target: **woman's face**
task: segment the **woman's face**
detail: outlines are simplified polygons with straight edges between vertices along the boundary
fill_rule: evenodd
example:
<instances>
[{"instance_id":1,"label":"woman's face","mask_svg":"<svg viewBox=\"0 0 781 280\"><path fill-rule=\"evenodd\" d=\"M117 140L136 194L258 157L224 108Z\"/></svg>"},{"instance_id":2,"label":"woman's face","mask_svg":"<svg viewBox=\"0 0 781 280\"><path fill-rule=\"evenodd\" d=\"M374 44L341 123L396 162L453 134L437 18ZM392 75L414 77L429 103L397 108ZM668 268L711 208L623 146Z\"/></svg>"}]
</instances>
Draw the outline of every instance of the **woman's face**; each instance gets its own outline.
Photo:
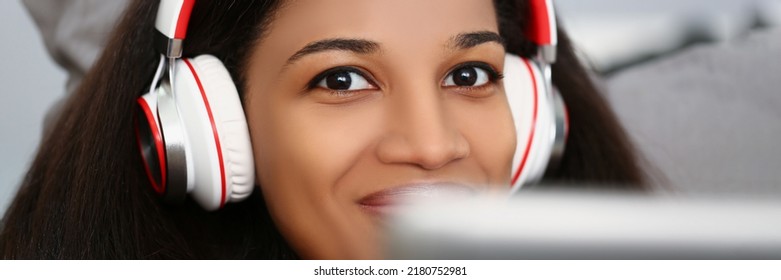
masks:
<instances>
[{"instance_id":1,"label":"woman's face","mask_svg":"<svg viewBox=\"0 0 781 280\"><path fill-rule=\"evenodd\" d=\"M482 189L509 186L511 162L515 145L515 132L501 80L505 51L499 39L496 15L491 0L405 0L383 1L351 0L302 0L289 2L281 8L262 40L253 50L247 71L246 109L250 128L259 183L276 225L294 249L304 258L381 258L380 228L384 214L392 210L397 199L424 195L428 191L467 188Z\"/></svg>"}]
</instances>

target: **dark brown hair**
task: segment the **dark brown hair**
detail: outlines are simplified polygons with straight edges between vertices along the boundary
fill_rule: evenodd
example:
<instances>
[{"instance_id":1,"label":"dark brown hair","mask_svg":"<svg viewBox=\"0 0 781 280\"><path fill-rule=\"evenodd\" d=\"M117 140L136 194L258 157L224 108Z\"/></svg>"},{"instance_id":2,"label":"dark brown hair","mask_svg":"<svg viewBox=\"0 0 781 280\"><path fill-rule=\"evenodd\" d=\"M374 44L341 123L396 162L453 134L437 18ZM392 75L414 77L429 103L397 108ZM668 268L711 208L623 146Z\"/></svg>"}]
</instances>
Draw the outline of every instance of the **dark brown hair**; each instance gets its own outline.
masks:
<instances>
[{"instance_id":1,"label":"dark brown hair","mask_svg":"<svg viewBox=\"0 0 781 280\"><path fill-rule=\"evenodd\" d=\"M140 0L130 5L99 60L86 77L76 94L71 97L53 132L45 137L14 201L6 214L0 236L0 257L5 258L30 259L111 259L202 258L209 259L268 258L281 259L297 257L274 226L260 191L255 191L249 199L213 213L205 212L191 202L176 206L162 204L146 180L133 129L136 98L149 86L158 58L153 46L154 19L158 1ZM545 175L548 180L582 183L606 184L641 189L645 180L631 146L607 104L599 94L575 56L567 36L561 32L558 61L553 67L554 82L568 105L571 127L565 154L559 166ZM240 91L244 88L243 64L280 5L279 1L215 1L197 1L192 14L184 56L208 53L221 59L233 76ZM495 0L501 35L506 39L507 51L529 57L535 47L521 36L525 23L526 1Z\"/></svg>"}]
</instances>

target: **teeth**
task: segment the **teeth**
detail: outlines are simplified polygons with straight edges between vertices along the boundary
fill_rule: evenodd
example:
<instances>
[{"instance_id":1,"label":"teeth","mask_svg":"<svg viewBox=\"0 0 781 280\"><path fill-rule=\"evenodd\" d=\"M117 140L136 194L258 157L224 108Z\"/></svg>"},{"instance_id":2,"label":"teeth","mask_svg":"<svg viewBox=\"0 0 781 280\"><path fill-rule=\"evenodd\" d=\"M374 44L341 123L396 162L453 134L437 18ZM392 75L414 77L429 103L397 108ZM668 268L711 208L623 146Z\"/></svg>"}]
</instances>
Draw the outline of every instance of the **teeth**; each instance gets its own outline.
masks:
<instances>
[{"instance_id":1,"label":"teeth","mask_svg":"<svg viewBox=\"0 0 781 280\"><path fill-rule=\"evenodd\" d=\"M430 197L447 196L453 196L471 194L468 190L460 188L433 188L435 189L428 190L423 192L423 195Z\"/></svg>"},{"instance_id":2,"label":"teeth","mask_svg":"<svg viewBox=\"0 0 781 280\"><path fill-rule=\"evenodd\" d=\"M429 184L414 184L401 187L387 189L383 191L371 194L363 198L360 203L367 206L378 207L388 207L418 203L423 203L427 201L444 199L447 200L454 198L462 198L467 196L471 196L476 194L479 188L457 183L431 183Z\"/></svg>"},{"instance_id":3,"label":"teeth","mask_svg":"<svg viewBox=\"0 0 781 280\"><path fill-rule=\"evenodd\" d=\"M426 188L422 188L408 191L400 195L403 197L410 198L429 198L452 197L458 197L469 196L474 195L474 191L470 189L466 188L440 187L430 187Z\"/></svg>"}]
</instances>

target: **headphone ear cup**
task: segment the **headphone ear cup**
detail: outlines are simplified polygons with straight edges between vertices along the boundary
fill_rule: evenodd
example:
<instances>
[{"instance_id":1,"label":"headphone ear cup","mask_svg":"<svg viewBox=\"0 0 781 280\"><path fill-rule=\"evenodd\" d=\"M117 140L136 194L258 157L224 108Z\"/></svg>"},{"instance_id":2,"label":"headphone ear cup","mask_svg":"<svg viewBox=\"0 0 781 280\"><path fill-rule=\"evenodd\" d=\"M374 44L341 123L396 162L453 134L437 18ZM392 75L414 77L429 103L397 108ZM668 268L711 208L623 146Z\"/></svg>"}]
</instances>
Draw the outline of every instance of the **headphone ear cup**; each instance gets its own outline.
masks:
<instances>
[{"instance_id":1,"label":"headphone ear cup","mask_svg":"<svg viewBox=\"0 0 781 280\"><path fill-rule=\"evenodd\" d=\"M171 93L169 81L163 81L159 87L137 99L137 103L140 109L136 116L136 121L135 125L137 141L142 155L146 173L153 188L166 202L179 203L185 199L188 186L188 161L185 131L177 109L177 105Z\"/></svg>"},{"instance_id":2,"label":"headphone ear cup","mask_svg":"<svg viewBox=\"0 0 781 280\"><path fill-rule=\"evenodd\" d=\"M254 186L254 162L250 138L244 113L237 90L229 73L222 63L216 57L209 55L202 55L192 59L182 59L177 61L174 88L179 109L187 131L187 145L191 155L192 173L187 177L193 179L187 188L194 198L205 210L214 210L220 208L229 201L239 201L249 196Z\"/></svg>"},{"instance_id":3,"label":"headphone ear cup","mask_svg":"<svg viewBox=\"0 0 781 280\"><path fill-rule=\"evenodd\" d=\"M145 170L148 179L155 191L160 195L164 195L166 190L166 164L165 145L160 127L162 127L158 120L157 105L157 99L155 93L151 92L145 94L137 99L138 111L135 117L135 132L139 149L141 152Z\"/></svg>"},{"instance_id":4,"label":"headphone ear cup","mask_svg":"<svg viewBox=\"0 0 781 280\"><path fill-rule=\"evenodd\" d=\"M544 173L549 160L553 143L552 135L555 124L553 120L553 104L551 100L551 95L547 91L542 72L533 61L511 54L507 54L505 60L504 82L505 90L514 120L516 132L516 150L513 159L511 183L513 191L526 184L538 181Z\"/></svg>"}]
</instances>

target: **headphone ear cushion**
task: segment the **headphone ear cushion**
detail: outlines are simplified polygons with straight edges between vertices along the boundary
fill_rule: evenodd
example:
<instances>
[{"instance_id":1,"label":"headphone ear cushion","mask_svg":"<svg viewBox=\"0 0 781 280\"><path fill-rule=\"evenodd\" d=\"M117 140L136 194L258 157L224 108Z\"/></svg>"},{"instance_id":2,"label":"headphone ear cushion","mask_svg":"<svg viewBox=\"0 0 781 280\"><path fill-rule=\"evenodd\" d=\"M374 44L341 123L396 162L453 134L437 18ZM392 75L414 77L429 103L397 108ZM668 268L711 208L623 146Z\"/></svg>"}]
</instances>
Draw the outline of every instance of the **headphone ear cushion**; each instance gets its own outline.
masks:
<instances>
[{"instance_id":1,"label":"headphone ear cushion","mask_svg":"<svg viewBox=\"0 0 781 280\"><path fill-rule=\"evenodd\" d=\"M552 111L542 73L535 63L524 58L508 53L505 58L504 83L505 90L514 120L516 132L516 149L512 164L511 183L513 190L517 190L524 184L538 180L543 175L548 162L551 148L550 137L550 125L552 121Z\"/></svg>"},{"instance_id":2,"label":"headphone ear cushion","mask_svg":"<svg viewBox=\"0 0 781 280\"><path fill-rule=\"evenodd\" d=\"M216 57L209 55L202 55L192 59L182 59L177 62L176 84L177 102L185 120L194 168L194 180L191 192L195 200L208 210L216 210L229 201L239 201L249 196L254 188L254 161L247 123L237 89L227 69Z\"/></svg>"},{"instance_id":3,"label":"headphone ear cushion","mask_svg":"<svg viewBox=\"0 0 781 280\"><path fill-rule=\"evenodd\" d=\"M135 120L135 125L136 139L141 152L145 170L150 183L155 191L160 195L164 195L166 191L166 157L164 143L161 129L161 125L158 118L157 96L150 92L145 94L137 99L138 109Z\"/></svg>"}]
</instances>

